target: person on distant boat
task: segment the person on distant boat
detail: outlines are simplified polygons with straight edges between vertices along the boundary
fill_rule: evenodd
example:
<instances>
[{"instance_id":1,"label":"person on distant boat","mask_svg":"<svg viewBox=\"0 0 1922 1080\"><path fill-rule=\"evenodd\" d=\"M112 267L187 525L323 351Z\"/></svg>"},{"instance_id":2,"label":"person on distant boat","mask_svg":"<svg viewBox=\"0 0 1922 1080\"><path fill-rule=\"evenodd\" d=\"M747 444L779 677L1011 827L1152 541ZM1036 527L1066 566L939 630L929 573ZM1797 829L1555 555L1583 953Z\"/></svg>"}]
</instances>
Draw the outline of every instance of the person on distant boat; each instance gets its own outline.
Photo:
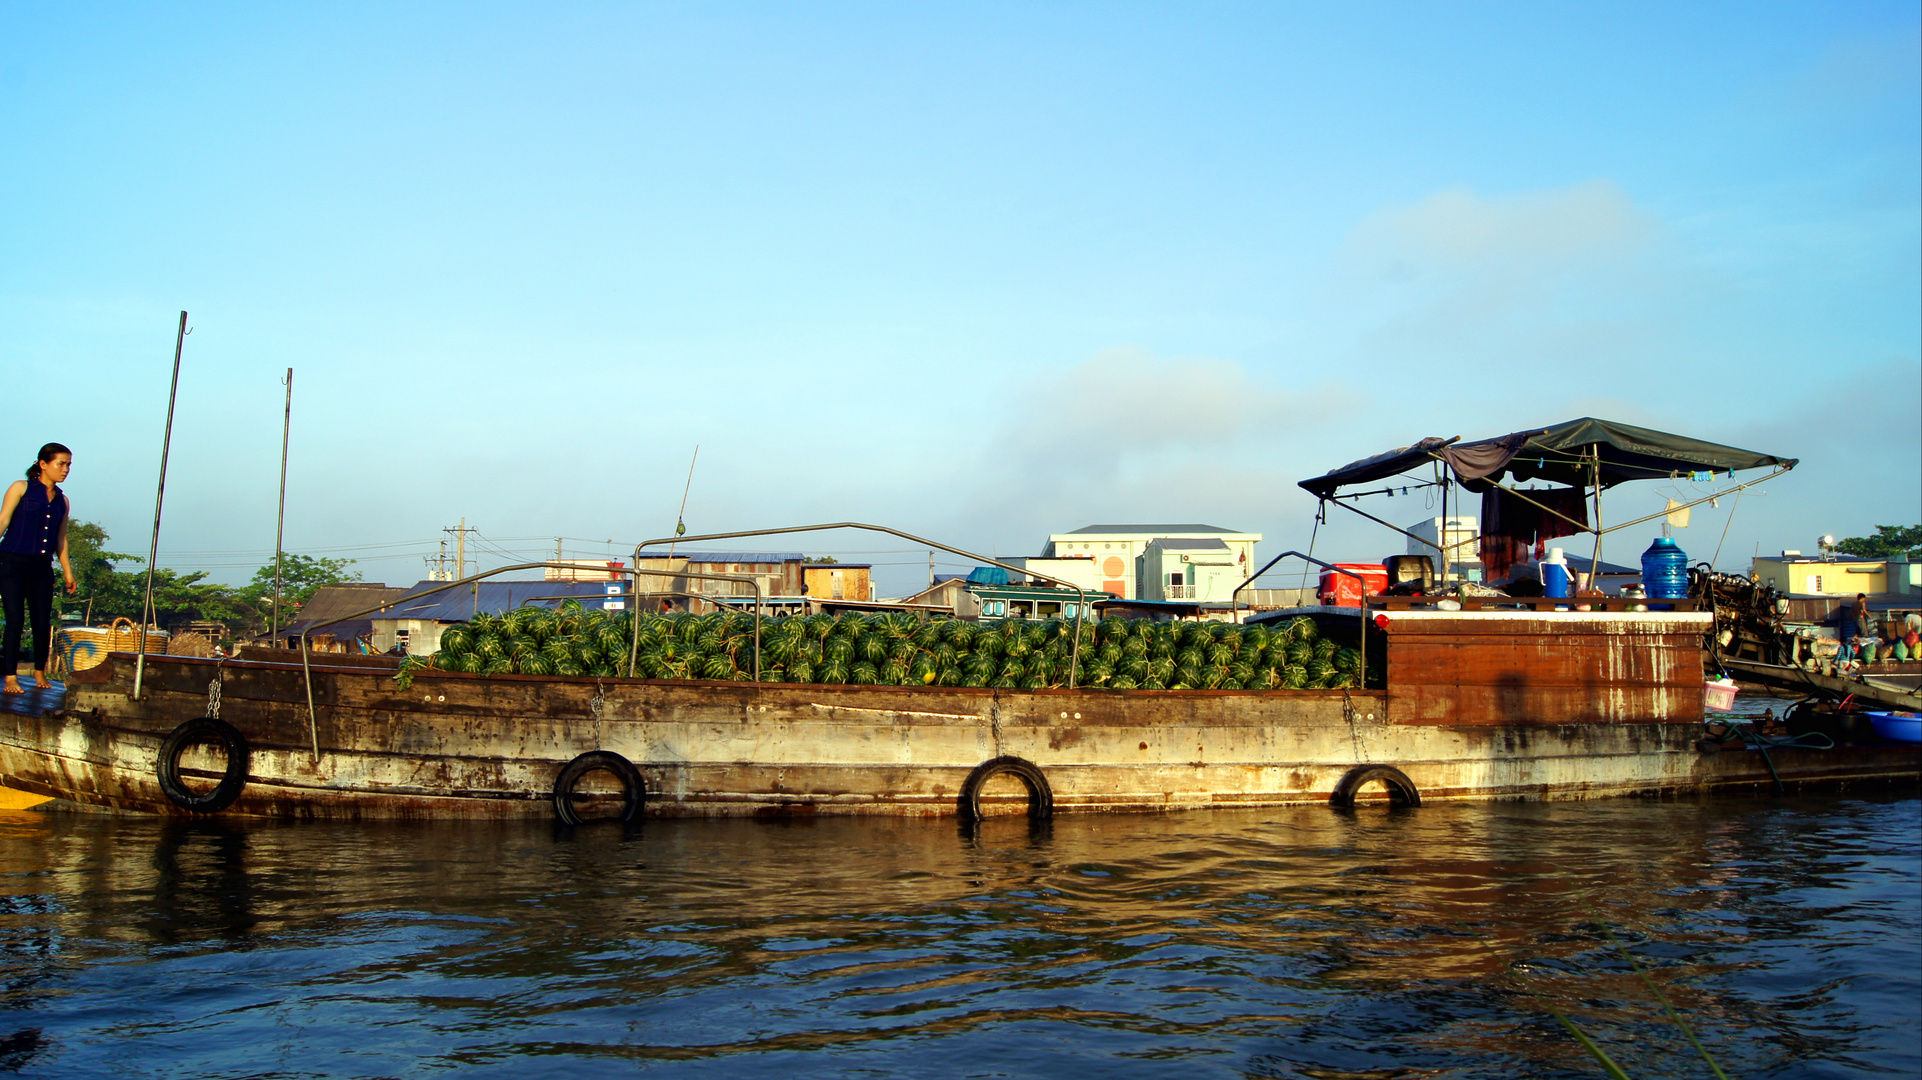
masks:
<instances>
[{"instance_id":1,"label":"person on distant boat","mask_svg":"<svg viewBox=\"0 0 1922 1080\"><path fill-rule=\"evenodd\" d=\"M58 485L71 472L72 452L64 445L50 442L41 448L34 464L26 470L26 480L13 482L0 500L0 605L4 609L5 629L0 641L5 693L18 694L24 692L17 678L17 664L26 615L30 615L33 631L31 655L34 681L42 689L48 685L46 669L52 638L51 607L53 584L51 558L59 561L69 595L78 589L69 561L67 538L70 502Z\"/></svg>"}]
</instances>

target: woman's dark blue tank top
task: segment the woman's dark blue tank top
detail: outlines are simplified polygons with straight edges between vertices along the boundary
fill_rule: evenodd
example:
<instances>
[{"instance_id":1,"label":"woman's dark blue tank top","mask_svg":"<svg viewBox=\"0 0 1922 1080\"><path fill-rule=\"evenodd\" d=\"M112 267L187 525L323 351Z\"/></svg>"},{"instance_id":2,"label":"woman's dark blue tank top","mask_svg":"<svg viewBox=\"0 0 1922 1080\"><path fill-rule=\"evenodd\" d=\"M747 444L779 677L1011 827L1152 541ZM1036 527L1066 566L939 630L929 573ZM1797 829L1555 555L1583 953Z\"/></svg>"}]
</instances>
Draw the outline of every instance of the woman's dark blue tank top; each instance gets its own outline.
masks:
<instances>
[{"instance_id":1,"label":"woman's dark blue tank top","mask_svg":"<svg viewBox=\"0 0 1922 1080\"><path fill-rule=\"evenodd\" d=\"M45 484L37 481L28 481L26 490L14 511L4 537L0 537L0 552L28 555L50 556L57 553L61 527L65 519L67 504L61 489L56 485L50 499Z\"/></svg>"}]
</instances>

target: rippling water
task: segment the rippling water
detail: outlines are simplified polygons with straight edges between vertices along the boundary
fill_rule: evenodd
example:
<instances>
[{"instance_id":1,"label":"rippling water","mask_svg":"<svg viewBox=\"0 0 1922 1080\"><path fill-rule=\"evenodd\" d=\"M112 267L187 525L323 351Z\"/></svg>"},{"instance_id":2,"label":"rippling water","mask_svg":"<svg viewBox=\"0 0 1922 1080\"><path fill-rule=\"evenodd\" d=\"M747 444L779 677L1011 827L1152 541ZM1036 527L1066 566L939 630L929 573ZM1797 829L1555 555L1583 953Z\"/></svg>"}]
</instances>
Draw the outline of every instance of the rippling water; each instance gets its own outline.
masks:
<instances>
[{"instance_id":1,"label":"rippling water","mask_svg":"<svg viewBox=\"0 0 1922 1080\"><path fill-rule=\"evenodd\" d=\"M1566 1013L1638 1076L1709 1075L1629 964L1644 966L1732 1076L1917 1076L1922 863L1919 801L1828 798L1663 803L1634 801L1068 817L1041 831L1003 819L970 836L948 821L652 822L631 835L605 825L562 836L546 825L456 823L392 825L189 823L127 817L21 814L0 817L0 1070L59 1077L423 1076L916 1076L1423 1077L1600 1075L1550 1013Z\"/></svg>"}]
</instances>

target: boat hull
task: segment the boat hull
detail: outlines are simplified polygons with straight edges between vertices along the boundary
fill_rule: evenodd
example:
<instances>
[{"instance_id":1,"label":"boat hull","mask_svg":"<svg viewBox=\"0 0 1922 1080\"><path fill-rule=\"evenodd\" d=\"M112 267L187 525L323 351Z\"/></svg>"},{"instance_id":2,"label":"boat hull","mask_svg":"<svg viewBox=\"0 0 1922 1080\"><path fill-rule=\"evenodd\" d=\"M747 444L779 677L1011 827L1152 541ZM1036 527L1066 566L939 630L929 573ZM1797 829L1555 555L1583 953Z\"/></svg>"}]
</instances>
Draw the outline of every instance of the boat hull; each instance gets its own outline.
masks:
<instances>
[{"instance_id":1,"label":"boat hull","mask_svg":"<svg viewBox=\"0 0 1922 1080\"><path fill-rule=\"evenodd\" d=\"M209 713L209 682L220 680L220 718L244 736L251 754L244 787L225 814L301 818L551 816L555 780L570 761L593 750L616 753L636 765L645 783L648 816L874 814L921 816L957 814L971 773L986 762L1010 757L1029 763L1045 778L1056 813L1142 811L1325 802L1356 767L1393 766L1428 800L1670 795L1790 787L1830 789L1917 782L1915 748L1845 748L1830 751L1700 752L1699 695L1693 718L1583 719L1531 714L1525 695L1513 696L1502 715L1455 722L1427 691L1407 703L1394 692L1010 690L756 684L421 673L404 688L390 671L315 667L311 717L301 665L148 657L141 701L132 699L132 656L117 655L69 684L60 707L12 717L0 736L0 774L8 787L101 808L182 815L161 789L157 765L163 741L177 726ZM1027 793L1014 788L981 796L988 812L1025 810Z\"/></svg>"}]
</instances>

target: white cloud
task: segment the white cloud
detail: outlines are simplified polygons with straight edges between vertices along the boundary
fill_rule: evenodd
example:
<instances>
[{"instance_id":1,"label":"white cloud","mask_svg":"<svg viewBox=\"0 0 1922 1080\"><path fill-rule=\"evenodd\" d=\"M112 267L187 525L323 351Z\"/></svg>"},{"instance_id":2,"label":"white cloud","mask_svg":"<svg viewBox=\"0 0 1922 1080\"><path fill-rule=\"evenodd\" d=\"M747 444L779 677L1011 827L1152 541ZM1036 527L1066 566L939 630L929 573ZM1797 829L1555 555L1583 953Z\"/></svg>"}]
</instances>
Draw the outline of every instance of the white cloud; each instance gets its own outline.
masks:
<instances>
[{"instance_id":1,"label":"white cloud","mask_svg":"<svg viewBox=\"0 0 1922 1080\"><path fill-rule=\"evenodd\" d=\"M1349 257L1392 277L1411 272L1514 274L1518 272L1577 271L1630 256L1644 249L1660 230L1651 216L1636 207L1625 191L1612 181L1598 179L1568 187L1493 198L1484 197L1466 188L1452 188L1432 194L1409 206L1388 208L1371 215L1357 226L1349 241Z\"/></svg>"},{"instance_id":2,"label":"white cloud","mask_svg":"<svg viewBox=\"0 0 1922 1080\"><path fill-rule=\"evenodd\" d=\"M1038 544L1046 534L1100 521L1204 521L1236 528L1261 528L1249 518L1274 516L1279 502L1297 503L1294 482L1328 465L1310 446L1317 434L1360 407L1360 395L1333 380L1286 389L1270 384L1239 363L1219 359L1161 357L1137 348L1106 350L1069 369L1041 374L1019 393L993 398L1000 419L986 432L981 455L969 459L948 489L956 492L955 527Z\"/></svg>"}]
</instances>

